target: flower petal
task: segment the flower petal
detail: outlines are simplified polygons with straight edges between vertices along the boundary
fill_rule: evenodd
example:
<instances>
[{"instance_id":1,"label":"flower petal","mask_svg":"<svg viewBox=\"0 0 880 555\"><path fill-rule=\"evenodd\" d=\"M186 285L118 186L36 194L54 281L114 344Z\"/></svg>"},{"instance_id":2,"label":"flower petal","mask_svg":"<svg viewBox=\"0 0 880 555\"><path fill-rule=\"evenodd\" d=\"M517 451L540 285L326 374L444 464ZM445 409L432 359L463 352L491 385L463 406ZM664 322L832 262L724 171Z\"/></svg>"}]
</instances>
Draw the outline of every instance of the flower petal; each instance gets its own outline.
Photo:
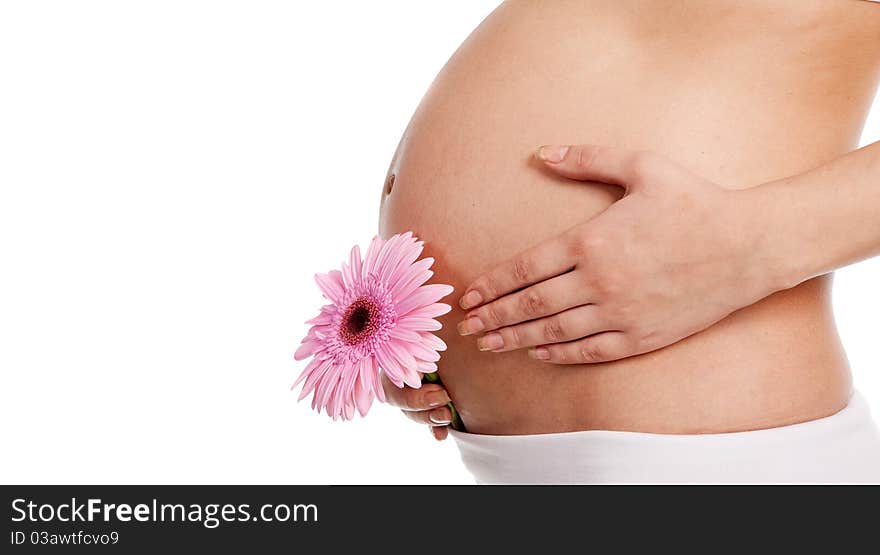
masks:
<instances>
[{"instance_id":1,"label":"flower petal","mask_svg":"<svg viewBox=\"0 0 880 555\"><path fill-rule=\"evenodd\" d=\"M438 321L433 319L417 318L403 318L398 322L397 326L414 331L435 331L442 328L442 324Z\"/></svg>"},{"instance_id":2,"label":"flower petal","mask_svg":"<svg viewBox=\"0 0 880 555\"><path fill-rule=\"evenodd\" d=\"M385 402L386 400L384 389L382 385L380 371L376 364L376 360L373 358L368 358L367 361L368 366L366 372L369 380L368 384L371 384L372 388L371 388L380 402Z\"/></svg>"},{"instance_id":3,"label":"flower petal","mask_svg":"<svg viewBox=\"0 0 880 555\"><path fill-rule=\"evenodd\" d=\"M385 349L394 357L401 367L407 370L415 368L416 364L415 358L408 348L410 344L401 342L389 342L385 344Z\"/></svg>"},{"instance_id":4,"label":"flower petal","mask_svg":"<svg viewBox=\"0 0 880 555\"><path fill-rule=\"evenodd\" d=\"M312 370L310 374L307 378L299 395L297 400L300 401L306 397L314 389L321 379L332 366L332 361L329 359L319 360L320 365L316 368Z\"/></svg>"},{"instance_id":5,"label":"flower petal","mask_svg":"<svg viewBox=\"0 0 880 555\"><path fill-rule=\"evenodd\" d=\"M389 336L394 339L411 342L417 342L422 341L422 337L420 333L415 331L403 328L399 326L394 326L389 332Z\"/></svg>"},{"instance_id":6,"label":"flower petal","mask_svg":"<svg viewBox=\"0 0 880 555\"><path fill-rule=\"evenodd\" d=\"M340 303L345 291L341 272L337 270L333 270L325 274L319 273L315 275L315 280L325 297L329 300L335 303Z\"/></svg>"},{"instance_id":7,"label":"flower petal","mask_svg":"<svg viewBox=\"0 0 880 555\"><path fill-rule=\"evenodd\" d=\"M407 343L406 347L415 358L431 362L436 362L442 357L434 350L426 346L420 342L417 343Z\"/></svg>"},{"instance_id":8,"label":"flower petal","mask_svg":"<svg viewBox=\"0 0 880 555\"><path fill-rule=\"evenodd\" d=\"M421 378L418 373L416 365L412 368L407 370L404 379L404 383L408 386L412 388L417 389L421 387Z\"/></svg>"},{"instance_id":9,"label":"flower petal","mask_svg":"<svg viewBox=\"0 0 880 555\"><path fill-rule=\"evenodd\" d=\"M408 348L411 344L407 344L396 342L389 342L384 346L398 362L403 371L403 380L405 384L411 387L416 388L420 387L421 382L416 370L417 362L415 358Z\"/></svg>"},{"instance_id":10,"label":"flower petal","mask_svg":"<svg viewBox=\"0 0 880 555\"><path fill-rule=\"evenodd\" d=\"M413 238L410 237L408 240L403 240L397 250L396 260L389 260L381 275L387 283L392 284L396 283L400 278L408 274L408 270L419 257L423 250L424 243Z\"/></svg>"},{"instance_id":11,"label":"flower petal","mask_svg":"<svg viewBox=\"0 0 880 555\"><path fill-rule=\"evenodd\" d=\"M369 373L372 371L371 358L365 358L360 361L358 368L358 378L355 383L354 396L354 400L359 413L365 417L373 402L372 379Z\"/></svg>"},{"instance_id":12,"label":"flower petal","mask_svg":"<svg viewBox=\"0 0 880 555\"><path fill-rule=\"evenodd\" d=\"M384 272L390 258L394 257L396 250L396 246L400 241L400 235L393 235L383 244L381 249L376 258L376 261L371 273L379 279L384 281L385 274Z\"/></svg>"},{"instance_id":13,"label":"flower petal","mask_svg":"<svg viewBox=\"0 0 880 555\"><path fill-rule=\"evenodd\" d=\"M341 383L337 380L329 389L329 393L327 396L325 405L327 414L329 416L335 421L337 419L338 413L337 409L339 398L337 391Z\"/></svg>"},{"instance_id":14,"label":"flower petal","mask_svg":"<svg viewBox=\"0 0 880 555\"><path fill-rule=\"evenodd\" d=\"M448 304L444 303L435 303L413 310L406 315L410 317L435 318L441 316L451 311L452 307Z\"/></svg>"},{"instance_id":15,"label":"flower petal","mask_svg":"<svg viewBox=\"0 0 880 555\"><path fill-rule=\"evenodd\" d=\"M315 352L323 343L321 341L305 339L295 352L293 357L295 361L299 361L312 356Z\"/></svg>"},{"instance_id":16,"label":"flower petal","mask_svg":"<svg viewBox=\"0 0 880 555\"><path fill-rule=\"evenodd\" d=\"M346 368L342 376L339 394L341 399L347 404L353 401L353 394L354 386L360 370L360 361L356 361L350 366Z\"/></svg>"},{"instance_id":17,"label":"flower petal","mask_svg":"<svg viewBox=\"0 0 880 555\"><path fill-rule=\"evenodd\" d=\"M322 361L318 359L313 359L308 363L304 369L300 374L291 387L291 391L295 388L304 380L306 380L319 365Z\"/></svg>"},{"instance_id":18,"label":"flower petal","mask_svg":"<svg viewBox=\"0 0 880 555\"><path fill-rule=\"evenodd\" d=\"M320 412L320 407L326 407L330 399L331 394L335 388L343 371L343 368L347 361L342 363L337 362L333 362L324 376L320 379L315 391L315 397L317 408Z\"/></svg>"},{"instance_id":19,"label":"flower petal","mask_svg":"<svg viewBox=\"0 0 880 555\"><path fill-rule=\"evenodd\" d=\"M395 308L399 316L405 315L410 311L427 306L452 293L454 289L452 286L444 284L432 284L420 286L417 290L398 302Z\"/></svg>"},{"instance_id":20,"label":"flower petal","mask_svg":"<svg viewBox=\"0 0 880 555\"><path fill-rule=\"evenodd\" d=\"M318 316L306 321L305 324L313 326L322 325L329 325L332 321L332 312L329 310L322 310ZM335 309L335 305L325 305L327 306Z\"/></svg>"},{"instance_id":21,"label":"flower petal","mask_svg":"<svg viewBox=\"0 0 880 555\"><path fill-rule=\"evenodd\" d=\"M373 269L376 263L376 258L385 242L382 238L377 235L375 235L368 247L362 268L362 278L366 278L371 273L373 273Z\"/></svg>"},{"instance_id":22,"label":"flower petal","mask_svg":"<svg viewBox=\"0 0 880 555\"><path fill-rule=\"evenodd\" d=\"M356 280L360 280L362 276L362 261L359 246L355 245L352 249L350 253L349 264L352 270L353 275Z\"/></svg>"},{"instance_id":23,"label":"flower petal","mask_svg":"<svg viewBox=\"0 0 880 555\"><path fill-rule=\"evenodd\" d=\"M341 272L342 276L343 286L347 291L352 288L354 284L354 280L352 274L351 268L347 263L343 262Z\"/></svg>"},{"instance_id":24,"label":"flower petal","mask_svg":"<svg viewBox=\"0 0 880 555\"><path fill-rule=\"evenodd\" d=\"M414 263L410 268L393 283L389 284L393 298L402 300L433 276L433 272L429 270L434 261L430 256Z\"/></svg>"},{"instance_id":25,"label":"flower petal","mask_svg":"<svg viewBox=\"0 0 880 555\"><path fill-rule=\"evenodd\" d=\"M429 347L437 351L445 351L447 347L446 343L442 339L435 335L431 333L423 332L419 332L420 338L421 336L421 341Z\"/></svg>"},{"instance_id":26,"label":"flower petal","mask_svg":"<svg viewBox=\"0 0 880 555\"><path fill-rule=\"evenodd\" d=\"M398 361L391 354L386 351L385 346L380 345L375 350L376 359L384 373L393 384L398 387L403 387L403 378L405 374L405 369L400 366Z\"/></svg>"},{"instance_id":27,"label":"flower petal","mask_svg":"<svg viewBox=\"0 0 880 555\"><path fill-rule=\"evenodd\" d=\"M433 362L419 361L417 371L424 373L429 373L436 372L438 369L437 364Z\"/></svg>"}]
</instances>

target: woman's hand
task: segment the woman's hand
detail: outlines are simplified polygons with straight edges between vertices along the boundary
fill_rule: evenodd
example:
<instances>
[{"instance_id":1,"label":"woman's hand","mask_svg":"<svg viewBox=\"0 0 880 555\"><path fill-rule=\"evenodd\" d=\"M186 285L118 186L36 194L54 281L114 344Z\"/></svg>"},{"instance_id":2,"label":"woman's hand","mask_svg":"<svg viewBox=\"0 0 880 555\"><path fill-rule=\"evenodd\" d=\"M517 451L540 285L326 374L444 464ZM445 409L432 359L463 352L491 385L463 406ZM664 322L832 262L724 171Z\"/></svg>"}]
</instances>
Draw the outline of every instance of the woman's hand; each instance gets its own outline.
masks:
<instances>
[{"instance_id":1,"label":"woman's hand","mask_svg":"<svg viewBox=\"0 0 880 555\"><path fill-rule=\"evenodd\" d=\"M452 420L451 410L445 405L451 401L446 391L440 384L423 384L418 390L407 386L399 389L382 374L382 383L386 398L388 403L401 409L403 414L415 422L428 425L434 437L441 442L448 436L448 427Z\"/></svg>"},{"instance_id":2,"label":"woman's hand","mask_svg":"<svg viewBox=\"0 0 880 555\"><path fill-rule=\"evenodd\" d=\"M658 154L592 146L542 147L537 156L549 170L571 179L613 184L625 188L625 196L592 219L513 257L475 280L460 299L461 307L470 311L458 330L463 335L486 333L477 340L479 349L497 352L530 347L529 354L535 359L556 363L595 363L614 360L661 348L704 329L738 309L747 306L784 287L784 257L769 252L758 224L760 212L746 190L726 189L697 176Z\"/></svg>"}]
</instances>

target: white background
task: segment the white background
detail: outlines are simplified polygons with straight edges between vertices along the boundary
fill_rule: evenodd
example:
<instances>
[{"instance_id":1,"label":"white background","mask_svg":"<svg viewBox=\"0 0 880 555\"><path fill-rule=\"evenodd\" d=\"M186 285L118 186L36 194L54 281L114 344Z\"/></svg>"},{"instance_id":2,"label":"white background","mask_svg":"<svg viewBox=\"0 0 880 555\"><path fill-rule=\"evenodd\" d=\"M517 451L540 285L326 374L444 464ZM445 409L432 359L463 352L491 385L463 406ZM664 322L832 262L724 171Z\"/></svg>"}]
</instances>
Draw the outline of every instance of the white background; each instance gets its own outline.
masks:
<instances>
[{"instance_id":1,"label":"white background","mask_svg":"<svg viewBox=\"0 0 880 555\"><path fill-rule=\"evenodd\" d=\"M376 406L366 420L337 424L297 403L289 387L301 368L290 356L306 329L302 323L322 304L311 274L336 267L354 242L364 244L376 232L380 189L397 141L427 86L460 42L497 4L496 0L335 2L21 2L0 4L0 453L0 483L469 483L451 440L439 445L424 427L413 424L387 406ZM838 272L834 305L859 387L880 415L880 353L876 339L880 261L874 260ZM880 139L880 110L873 110L863 142Z\"/></svg>"}]
</instances>

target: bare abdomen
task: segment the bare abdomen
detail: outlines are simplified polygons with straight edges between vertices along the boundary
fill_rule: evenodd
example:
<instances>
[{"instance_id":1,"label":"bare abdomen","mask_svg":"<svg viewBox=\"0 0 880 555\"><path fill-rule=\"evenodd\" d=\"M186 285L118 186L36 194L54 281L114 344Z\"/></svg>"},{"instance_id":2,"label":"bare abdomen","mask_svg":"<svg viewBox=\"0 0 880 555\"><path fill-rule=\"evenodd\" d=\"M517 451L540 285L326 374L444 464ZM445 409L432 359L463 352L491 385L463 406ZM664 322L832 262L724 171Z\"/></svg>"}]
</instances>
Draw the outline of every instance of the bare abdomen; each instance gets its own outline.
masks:
<instances>
[{"instance_id":1,"label":"bare abdomen","mask_svg":"<svg viewBox=\"0 0 880 555\"><path fill-rule=\"evenodd\" d=\"M382 203L381 234L411 230L426 241L426 253L436 258L436 281L455 285L458 295L471 280L514 253L598 214L621 194L608 185L569 182L543 173L530 159L536 145L551 143L596 143L659 151L726 186L745 187L801 171L851 149L871 91L860 98L858 85L850 89L848 107L816 105L814 99L791 99L793 70L774 70L781 62L789 68L805 54L803 35L791 60L771 61L748 50L761 50L760 38L741 37L741 46L700 57L682 38L635 34L625 16L601 3L582 3L584 14L534 12L536 3L505 4L474 33L438 77L411 121L392 164L394 186ZM662 350L604 365L556 366L533 362L524 352L480 353L473 339L454 334L463 311L456 309L446 317L441 335L450 346L440 363L440 372L470 432L504 434L603 429L672 433L732 431L776 426L828 415L842 408L850 392L849 374L830 311L830 279L822 277L743 309L701 333ZM833 112L844 125L816 127ZM808 53L809 64L816 64L816 53Z\"/></svg>"}]
</instances>

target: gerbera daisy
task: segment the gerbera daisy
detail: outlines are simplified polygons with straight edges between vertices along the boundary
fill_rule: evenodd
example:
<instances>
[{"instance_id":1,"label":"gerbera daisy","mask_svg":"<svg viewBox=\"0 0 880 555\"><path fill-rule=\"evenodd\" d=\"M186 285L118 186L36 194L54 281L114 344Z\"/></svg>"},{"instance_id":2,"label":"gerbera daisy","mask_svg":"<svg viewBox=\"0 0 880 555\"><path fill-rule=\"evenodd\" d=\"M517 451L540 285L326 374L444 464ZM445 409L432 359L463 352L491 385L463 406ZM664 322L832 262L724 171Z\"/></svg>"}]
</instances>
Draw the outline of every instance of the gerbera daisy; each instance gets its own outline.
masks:
<instances>
[{"instance_id":1,"label":"gerbera daisy","mask_svg":"<svg viewBox=\"0 0 880 555\"><path fill-rule=\"evenodd\" d=\"M299 400L313 392L312 408L325 411L333 418L353 419L355 408L362 416L366 415L374 399L385 400L380 378L381 371L398 387L409 386L418 389L421 385L420 373L431 373L437 370L438 351L445 350L446 344L431 332L443 327L436 318L452 310L448 304L436 302L453 291L452 286L440 284L423 285L433 274L430 268L434 260L430 257L417 261L424 244L408 232L390 237L387 241L377 236L371 241L363 261L358 246L352 248L348 263L343 263L342 269L314 276L324 296L331 303L322 307L318 316L306 322L312 326L294 355L296 360L314 356L292 387L304 382Z\"/></svg>"}]
</instances>

